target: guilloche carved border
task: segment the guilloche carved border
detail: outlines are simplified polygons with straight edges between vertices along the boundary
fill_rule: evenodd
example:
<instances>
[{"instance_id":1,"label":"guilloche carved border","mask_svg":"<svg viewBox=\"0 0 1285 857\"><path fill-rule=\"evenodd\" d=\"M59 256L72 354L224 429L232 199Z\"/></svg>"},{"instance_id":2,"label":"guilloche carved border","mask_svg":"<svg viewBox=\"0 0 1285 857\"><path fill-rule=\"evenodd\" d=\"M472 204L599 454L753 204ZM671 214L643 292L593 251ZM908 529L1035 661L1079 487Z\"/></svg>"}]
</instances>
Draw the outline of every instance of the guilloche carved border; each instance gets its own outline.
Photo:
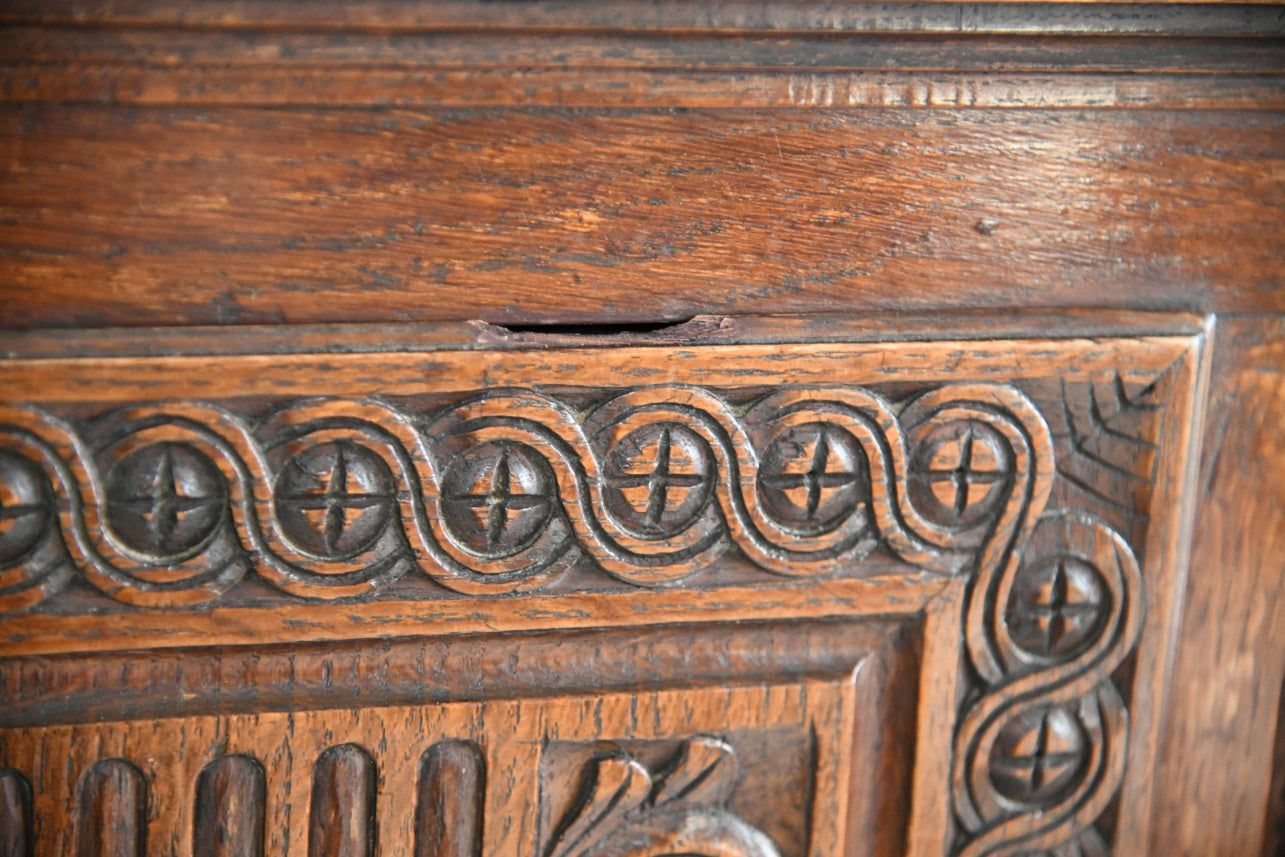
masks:
<instances>
[{"instance_id":1,"label":"guilloche carved border","mask_svg":"<svg viewBox=\"0 0 1285 857\"><path fill-rule=\"evenodd\" d=\"M307 599L354 598L377 591L409 573L424 572L446 589L478 596L541 588L585 556L614 579L638 586L673 584L712 564L733 547L764 572L789 577L827 575L858 564L881 545L912 566L939 573L958 573L999 542L988 531L1011 532L1030 504L1031 480L1047 481L1053 466L1047 429L1031 401L1011 387L992 384L943 385L897 405L866 389L846 386L794 387L734 407L713 391L695 386L658 386L619 392L585 414L560 399L526 389L472 396L439 411L419 413L385 403L344 399L308 400L247 417L217 405L180 401L132 406L81 425L35 408L0 406L0 464L7 526L0 535L0 608L19 609L55 595L76 576L120 603L157 607L193 605L218 598L252 573L287 595Z\"/></svg>"},{"instance_id":2,"label":"guilloche carved border","mask_svg":"<svg viewBox=\"0 0 1285 857\"><path fill-rule=\"evenodd\" d=\"M26 616L87 585L126 605L168 608L215 604L256 577L289 601L369 599L416 575L463 596L537 594L582 567L614 584L643 589L718 586L724 557L744 559L766 581L833 577L885 554L908 570L969 578L961 625L972 678L956 720L951 785L957 854L1107 853L1094 823L1120 791L1130 726L1126 702L1112 677L1139 643L1147 599L1138 551L1147 541L1168 402L1174 394L1174 363L1139 371L1122 347L1115 373L1078 368L1068 347L1066 370L1026 371L1035 388L1000 380L944 384L944 370L911 372L910 393L838 383L767 383L743 393L733 386L674 383L599 390L591 398L509 386L424 407L351 395L290 400L256 408L187 399L128 405L85 417L38 405L6 405L0 417L0 457L5 525L0 531L0 606Z\"/></svg>"}]
</instances>

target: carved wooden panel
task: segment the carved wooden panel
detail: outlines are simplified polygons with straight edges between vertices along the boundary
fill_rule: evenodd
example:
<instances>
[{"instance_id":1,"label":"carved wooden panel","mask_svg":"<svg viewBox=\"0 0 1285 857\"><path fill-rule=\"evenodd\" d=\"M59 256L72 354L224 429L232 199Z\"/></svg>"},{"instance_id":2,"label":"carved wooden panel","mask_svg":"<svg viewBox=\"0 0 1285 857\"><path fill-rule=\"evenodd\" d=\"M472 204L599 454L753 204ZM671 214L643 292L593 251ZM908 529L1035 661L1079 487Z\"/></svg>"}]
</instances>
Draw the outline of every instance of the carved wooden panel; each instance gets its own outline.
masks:
<instances>
[{"instance_id":1,"label":"carved wooden panel","mask_svg":"<svg viewBox=\"0 0 1285 857\"><path fill-rule=\"evenodd\" d=\"M231 349L217 356L18 358L0 363L0 624L2 837L44 854L593 855L1107 854L1116 836L1114 819L1144 805L1182 562L1187 456L1202 368L1201 329L1174 318L1172 335L918 342L593 347L395 343L365 354ZM97 669L76 668L93 651Z\"/></svg>"},{"instance_id":2,"label":"carved wooden panel","mask_svg":"<svg viewBox=\"0 0 1285 857\"><path fill-rule=\"evenodd\" d=\"M665 842L713 812L724 825L717 835L748 843L781 841L758 853L802 855L809 840L839 848L850 806L867 798L848 794L858 712L879 724L891 715L857 695L872 682L858 669L870 659L891 664L902 654L870 651L905 634L886 624L858 637L836 628L840 641L859 646L844 652L844 663L802 663L802 675L767 680L724 658L725 677L735 684L685 684L678 670L668 680L672 687L538 698L339 708L326 699L320 708L265 711L244 702L239 712L10 728L4 735L13 786L34 794L34 818L17 827L37 844L38 853L104 853L82 843L111 836L157 853L370 855L380 842L385 852L436 855L599 853L598 839L624 834L615 827L641 824ZM649 785L633 805L619 804L606 758L622 763ZM584 778L597 770L603 793L580 803ZM896 751L875 746L880 730L867 724L864 752L874 757ZM703 633L687 628L663 632L678 646ZM663 756L656 773L625 757L630 751L646 759ZM804 639L787 633L775 645L786 649ZM750 835L742 811L767 831ZM604 801L619 810L620 818L603 818ZM491 653L482 663L525 656ZM552 671L557 667L520 664L517 669ZM750 638L738 646L763 645Z\"/></svg>"}]
</instances>

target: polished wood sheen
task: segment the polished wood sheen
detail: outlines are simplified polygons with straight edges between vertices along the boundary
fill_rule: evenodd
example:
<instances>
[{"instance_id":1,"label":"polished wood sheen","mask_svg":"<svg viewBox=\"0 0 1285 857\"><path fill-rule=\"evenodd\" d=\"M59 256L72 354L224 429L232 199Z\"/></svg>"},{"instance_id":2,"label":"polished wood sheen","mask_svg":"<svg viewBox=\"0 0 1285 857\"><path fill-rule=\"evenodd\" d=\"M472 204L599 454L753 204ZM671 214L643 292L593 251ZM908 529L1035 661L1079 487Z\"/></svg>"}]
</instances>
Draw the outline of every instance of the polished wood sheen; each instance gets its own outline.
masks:
<instances>
[{"instance_id":1,"label":"polished wood sheen","mask_svg":"<svg viewBox=\"0 0 1285 857\"><path fill-rule=\"evenodd\" d=\"M238 854L247 857L263 857L264 810L266 799L266 784L262 766L252 757L245 755L224 755L209 763L201 773L197 781L192 850L195 857L231 857Z\"/></svg>"},{"instance_id":2,"label":"polished wood sheen","mask_svg":"<svg viewBox=\"0 0 1285 857\"><path fill-rule=\"evenodd\" d=\"M218 848L220 840L261 836L271 852L370 856L381 846L433 853L746 853L981 853L1015 841L1100 850L1106 840L1091 819L1147 801L1147 787L1120 791L1131 766L1154 765L1152 684L1168 674L1186 511L1187 459L1206 362L1207 328L1198 317L1063 319L1064 338L868 342L836 322L816 342L647 344L486 345L492 331L466 326L361 354L225 352L214 380L196 372L208 358L132 355L127 340L112 357L15 358L5 363L5 471L14 496L6 606L9 765L36 774L34 839L57 853L61 783L110 750L124 755L143 729L161 730L143 764L153 809L130 835ZM101 669L87 674L68 659L92 647ZM238 341L209 331L206 346L233 352Z\"/></svg>"},{"instance_id":3,"label":"polished wood sheen","mask_svg":"<svg viewBox=\"0 0 1285 857\"><path fill-rule=\"evenodd\" d=\"M480 857L482 850L482 828L485 786L485 762L476 744L458 741L442 741L430 748L422 760L419 783L419 802L416 813L415 857Z\"/></svg>"},{"instance_id":4,"label":"polished wood sheen","mask_svg":"<svg viewBox=\"0 0 1285 857\"><path fill-rule=\"evenodd\" d=\"M1277 7L1237 3L863 2L285 2L17 1L0 10L0 857L983 857L1280 857L1285 825L1285 494L1285 282L1285 25Z\"/></svg>"}]
</instances>

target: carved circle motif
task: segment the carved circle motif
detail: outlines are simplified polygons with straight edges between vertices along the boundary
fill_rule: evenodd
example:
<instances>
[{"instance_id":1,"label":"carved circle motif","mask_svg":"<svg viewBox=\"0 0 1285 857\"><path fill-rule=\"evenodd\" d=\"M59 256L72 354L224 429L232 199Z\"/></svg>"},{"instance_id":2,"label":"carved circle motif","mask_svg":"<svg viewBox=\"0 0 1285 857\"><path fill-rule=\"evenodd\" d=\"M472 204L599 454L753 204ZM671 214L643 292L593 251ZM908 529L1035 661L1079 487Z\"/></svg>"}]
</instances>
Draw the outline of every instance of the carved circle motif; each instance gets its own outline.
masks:
<instances>
[{"instance_id":1,"label":"carved circle motif","mask_svg":"<svg viewBox=\"0 0 1285 857\"><path fill-rule=\"evenodd\" d=\"M529 547L545 529L553 513L556 480L547 461L531 446L513 441L489 441L474 446L453 460L443 480L442 521L447 532L462 547L479 556L498 558L511 556Z\"/></svg>"},{"instance_id":2,"label":"carved circle motif","mask_svg":"<svg viewBox=\"0 0 1285 857\"><path fill-rule=\"evenodd\" d=\"M38 547L43 538L51 510L51 495L46 477L36 464L23 456L11 451L0 449L0 568L4 568L22 560Z\"/></svg>"},{"instance_id":3,"label":"carved circle motif","mask_svg":"<svg viewBox=\"0 0 1285 857\"><path fill-rule=\"evenodd\" d=\"M930 525L909 496L914 449L934 446L943 426L973 426L950 467L967 485L986 482L986 450L994 471L1024 460L1007 422L1041 424L1019 393L989 384L935 392L900 425L896 409L875 393L841 386L779 391L741 410L709 389L676 385L632 389L582 412L562 401L533 391L490 391L430 413L338 399L294 403L257 416L236 414L220 406L177 401L132 407L81 426L17 408L10 417L15 428L51 444L51 470L34 475L9 454L0 471L12 484L0 498L0 559L18 555L30 539L29 526L54 535L46 567L62 547L91 586L124 603L154 606L192 605L218 596L250 570L286 593L305 598L358 598L416 567L448 587L490 593L545 584L587 553L606 573L639 586L670 583L707 566L734 546L756 567L784 575L826 574L865 557L882 539L899 557L935 570L957 572L978 544ZM1010 498L1011 471L967 495L968 505ZM15 563L44 561L44 541ZM1022 414L1005 414L993 403L1012 399ZM8 452L39 461L21 446Z\"/></svg>"},{"instance_id":4,"label":"carved circle motif","mask_svg":"<svg viewBox=\"0 0 1285 857\"><path fill-rule=\"evenodd\" d=\"M607 506L615 518L636 535L643 538L668 538L684 531L694 523L709 500L716 480L712 454L705 440L689 428L677 423L652 423L634 430L621 439L609 452L605 468L605 492Z\"/></svg>"},{"instance_id":5,"label":"carved circle motif","mask_svg":"<svg viewBox=\"0 0 1285 857\"><path fill-rule=\"evenodd\" d=\"M106 521L113 534L126 546L158 561L194 555L206 545L223 519L227 508L227 487L218 466L202 452L186 444L160 441L134 450L115 463L108 476Z\"/></svg>"},{"instance_id":6,"label":"carved circle motif","mask_svg":"<svg viewBox=\"0 0 1285 857\"><path fill-rule=\"evenodd\" d=\"M1056 555L1022 568L1014 581L1006 614L1006 620L1012 641L1023 651L1044 658L1066 658L1077 654L1097 637L1110 611L1110 598L1100 572L1088 562L1071 555Z\"/></svg>"},{"instance_id":7,"label":"carved circle motif","mask_svg":"<svg viewBox=\"0 0 1285 857\"><path fill-rule=\"evenodd\" d=\"M290 459L277 477L273 498L275 515L285 539L301 553L328 560L347 559L366 551L384 532L392 520L396 498L393 478L385 462L372 450L347 440L336 440L305 449Z\"/></svg>"},{"instance_id":8,"label":"carved circle motif","mask_svg":"<svg viewBox=\"0 0 1285 857\"><path fill-rule=\"evenodd\" d=\"M993 746L990 762L990 776L997 793L1018 804L1033 805L1053 803L1065 796L1077 783L1086 765L1087 738L1075 715L1062 707L1031 710L1014 718L1001 729Z\"/></svg>"},{"instance_id":9,"label":"carved circle motif","mask_svg":"<svg viewBox=\"0 0 1285 857\"><path fill-rule=\"evenodd\" d=\"M916 507L929 521L949 529L967 529L980 523L994 512L1005 496L1005 485L1011 475L1012 464L1007 442L995 428L978 420L956 420L931 428L917 444L912 457L909 492Z\"/></svg>"},{"instance_id":10,"label":"carved circle motif","mask_svg":"<svg viewBox=\"0 0 1285 857\"><path fill-rule=\"evenodd\" d=\"M868 466L865 454L851 434L842 428L817 422L787 427L770 441L760 466L757 488L762 505L769 516L786 530L802 537L813 537L833 530L856 511L868 482Z\"/></svg>"}]
</instances>

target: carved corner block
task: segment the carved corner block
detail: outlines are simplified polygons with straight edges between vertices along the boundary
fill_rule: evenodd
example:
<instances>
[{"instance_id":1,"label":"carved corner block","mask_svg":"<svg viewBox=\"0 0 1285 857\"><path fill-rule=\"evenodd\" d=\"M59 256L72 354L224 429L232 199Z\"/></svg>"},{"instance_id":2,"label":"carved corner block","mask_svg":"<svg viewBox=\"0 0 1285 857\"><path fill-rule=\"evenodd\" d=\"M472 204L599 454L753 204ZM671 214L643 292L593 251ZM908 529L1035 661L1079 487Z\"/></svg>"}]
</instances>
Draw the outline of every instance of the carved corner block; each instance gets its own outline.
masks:
<instances>
[{"instance_id":1,"label":"carved corner block","mask_svg":"<svg viewBox=\"0 0 1285 857\"><path fill-rule=\"evenodd\" d=\"M446 667L435 680L444 704L553 694L574 706L605 692L638 707L639 687L665 688L677 718L666 730L564 725L575 712L548 704L539 759L474 725L447 731L486 748L490 766L512 753L539 769L521 799L540 808L530 838L508 845L546 857L626 853L810 854L867 836L899 847L857 795L864 779L884 783L912 855L1106 854L1119 812L1145 812L1155 707L1167 676L1171 608L1182 577L1187 483L1204 340L1198 330L1171 335L1055 339L597 348L389 351L366 354L227 354L212 375L206 358L124 357L108 368L84 358L0 362L0 549L0 689L23 685L30 701L1 712L12 732L1 761L22 778L44 762L24 751L59 704L69 731L94 695L74 688L56 703L60 659L106 642L125 675L128 649L154 651L152 670L173 646L259 646L265 671L292 646L327 645L326 675L365 639L441 638L441 655L473 650L499 670L506 632L538 634L508 667L471 688ZM728 726L697 711L733 673L779 683L786 661L816 677L848 719L806 757L804 778L780 794L846 794L844 808L799 810L786 820L747 813L736 796L765 786L744 759L778 724ZM423 683L381 685L382 708L365 711L364 753L384 739L386 718L426 702ZM315 687L309 700L362 706L363 680L309 685L310 655L290 653L291 687ZM878 638L890 621L918 627L910 660L831 629L853 622ZM914 742L900 763L863 748L860 709L876 698L878 740ZM747 621L744 650L722 661L716 628ZM182 711L140 690L120 703L136 713ZM627 678L574 666L589 656L628 666ZM694 628L689 659L672 654L676 622ZM879 685L906 668L915 673L909 694ZM248 717L254 706L227 696L226 717ZM479 782L491 814L507 806ZM634 637L635 655L601 648ZM219 687L190 691L215 701Z\"/></svg>"}]
</instances>

